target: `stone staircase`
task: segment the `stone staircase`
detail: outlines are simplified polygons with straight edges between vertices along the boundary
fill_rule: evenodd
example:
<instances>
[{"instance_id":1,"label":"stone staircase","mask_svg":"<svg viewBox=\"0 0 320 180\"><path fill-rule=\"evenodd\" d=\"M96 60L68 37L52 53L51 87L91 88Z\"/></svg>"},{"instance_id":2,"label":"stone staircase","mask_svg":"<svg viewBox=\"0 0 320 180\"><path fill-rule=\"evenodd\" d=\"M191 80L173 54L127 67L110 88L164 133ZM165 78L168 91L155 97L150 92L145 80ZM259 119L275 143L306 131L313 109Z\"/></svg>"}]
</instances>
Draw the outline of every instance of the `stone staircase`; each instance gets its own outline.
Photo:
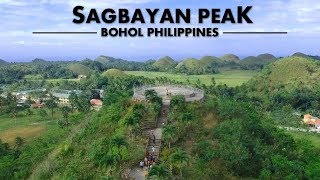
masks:
<instances>
[{"instance_id":1,"label":"stone staircase","mask_svg":"<svg viewBox=\"0 0 320 180\"><path fill-rule=\"evenodd\" d=\"M160 155L161 149L162 129L162 128L167 122L167 117L166 119L169 109L169 104L165 103L164 103L162 107L161 112L156 122L153 120L149 120L142 122L140 126L143 137L144 136L149 139L146 148L146 154L151 154L155 158L155 162L157 163ZM136 166L131 169L131 170L129 174L129 178L128 179L142 180L146 179L144 175L147 174L148 170L149 169L145 168L141 169L140 167ZM152 131L155 136L155 141L151 138L150 137ZM153 150L154 147L154 152Z\"/></svg>"},{"instance_id":2,"label":"stone staircase","mask_svg":"<svg viewBox=\"0 0 320 180\"><path fill-rule=\"evenodd\" d=\"M149 154L153 154L154 158L155 156L155 161L158 162L158 159L160 155L161 139L156 139L154 144L153 140L149 139L148 145L146 149L146 152ZM157 130L159 131L162 129ZM154 152L153 150L154 147Z\"/></svg>"}]
</instances>

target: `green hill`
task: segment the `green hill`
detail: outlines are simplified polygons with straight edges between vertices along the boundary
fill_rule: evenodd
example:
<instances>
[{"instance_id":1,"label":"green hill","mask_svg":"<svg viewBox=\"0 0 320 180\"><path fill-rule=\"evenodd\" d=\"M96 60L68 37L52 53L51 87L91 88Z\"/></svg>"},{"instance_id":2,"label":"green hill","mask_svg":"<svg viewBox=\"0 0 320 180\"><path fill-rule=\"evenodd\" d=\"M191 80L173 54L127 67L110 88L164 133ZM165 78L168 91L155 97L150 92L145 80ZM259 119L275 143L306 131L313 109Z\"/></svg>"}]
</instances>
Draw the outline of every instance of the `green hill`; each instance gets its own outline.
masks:
<instances>
[{"instance_id":1,"label":"green hill","mask_svg":"<svg viewBox=\"0 0 320 180\"><path fill-rule=\"evenodd\" d=\"M314 55L316 56L310 55L309 55L299 52L295 53L291 56L296 57L298 57L311 58L316 60L320 60L320 56Z\"/></svg>"},{"instance_id":2,"label":"green hill","mask_svg":"<svg viewBox=\"0 0 320 180\"><path fill-rule=\"evenodd\" d=\"M4 65L8 65L9 63L1 59L0 60L0 66Z\"/></svg>"},{"instance_id":3,"label":"green hill","mask_svg":"<svg viewBox=\"0 0 320 180\"><path fill-rule=\"evenodd\" d=\"M320 80L320 66L316 62L316 61L310 58L296 57L287 57L289 58L284 58L277 61L271 64L265 69L262 72L262 73L248 83L251 88L255 90L261 91L265 91L267 89L285 88L288 89L295 87L311 87L317 84Z\"/></svg>"},{"instance_id":4,"label":"green hill","mask_svg":"<svg viewBox=\"0 0 320 180\"><path fill-rule=\"evenodd\" d=\"M46 63L49 62L45 60L40 58L37 58L33 60L32 59L32 63L40 63L38 64L44 63Z\"/></svg>"},{"instance_id":5,"label":"green hill","mask_svg":"<svg viewBox=\"0 0 320 180\"><path fill-rule=\"evenodd\" d=\"M160 70L164 71L170 69L175 68L173 67L177 64L176 63L171 57L167 56L164 57L155 62L152 66L159 69Z\"/></svg>"},{"instance_id":6,"label":"green hill","mask_svg":"<svg viewBox=\"0 0 320 180\"><path fill-rule=\"evenodd\" d=\"M179 69L185 68L185 69L189 70L198 69L196 68L201 68L205 65L198 60L194 58L190 58L185 60L184 60L177 65L176 68Z\"/></svg>"},{"instance_id":7,"label":"green hill","mask_svg":"<svg viewBox=\"0 0 320 180\"><path fill-rule=\"evenodd\" d=\"M193 58L188 59L184 60L183 61L179 63L176 67L177 70L182 73L193 74L201 74L205 73L205 69L206 65L198 60Z\"/></svg>"},{"instance_id":8,"label":"green hill","mask_svg":"<svg viewBox=\"0 0 320 180\"><path fill-rule=\"evenodd\" d=\"M118 69L110 69L106 71L101 75L108 77L122 77L127 75L122 71Z\"/></svg>"},{"instance_id":9,"label":"green hill","mask_svg":"<svg viewBox=\"0 0 320 180\"><path fill-rule=\"evenodd\" d=\"M108 62L112 61L116 59L111 57L106 56L102 56L102 55L98 57L94 60L99 62L101 63L104 64L110 63Z\"/></svg>"},{"instance_id":10,"label":"green hill","mask_svg":"<svg viewBox=\"0 0 320 180\"><path fill-rule=\"evenodd\" d=\"M221 59L221 60L229 62L239 62L240 60L241 59L237 56L233 54L227 54L219 58Z\"/></svg>"},{"instance_id":11,"label":"green hill","mask_svg":"<svg viewBox=\"0 0 320 180\"><path fill-rule=\"evenodd\" d=\"M289 123L290 125L295 124L297 125L301 123L290 121L291 119L279 118L278 115L281 115L281 111L284 107L296 109L296 111L306 113L319 111L319 105L320 99L319 95L320 89L320 63L313 59L293 56L291 57L281 59L267 66L260 74L249 81L248 83L243 86L242 97L243 100L248 100L253 102L262 109L274 112L278 123ZM290 114L286 113L283 117L285 117ZM278 114L274 111L278 111L280 114Z\"/></svg>"},{"instance_id":12,"label":"green hill","mask_svg":"<svg viewBox=\"0 0 320 180\"><path fill-rule=\"evenodd\" d=\"M93 72L93 70L88 67L78 63L74 64L70 64L68 68L70 70L75 74L78 75L83 75L88 76L92 74Z\"/></svg>"},{"instance_id":13,"label":"green hill","mask_svg":"<svg viewBox=\"0 0 320 180\"><path fill-rule=\"evenodd\" d=\"M252 56L247 57L240 61L240 64L242 68L247 69L261 69L265 66L277 60L278 59L274 56L270 54L262 54L256 57Z\"/></svg>"},{"instance_id":14,"label":"green hill","mask_svg":"<svg viewBox=\"0 0 320 180\"><path fill-rule=\"evenodd\" d=\"M203 66L203 64L198 60L194 58L188 58L190 59L186 59L180 62L180 63L175 67L179 69L180 68L183 66L184 66L188 69L192 69L197 68Z\"/></svg>"},{"instance_id":15,"label":"green hill","mask_svg":"<svg viewBox=\"0 0 320 180\"><path fill-rule=\"evenodd\" d=\"M205 56L201 58L200 61L202 63L206 65L213 65L211 64L215 65L219 65L224 64L224 61L214 56Z\"/></svg>"},{"instance_id":16,"label":"green hill","mask_svg":"<svg viewBox=\"0 0 320 180\"><path fill-rule=\"evenodd\" d=\"M299 57L308 58L309 56L305 54L300 52L297 52L292 55L294 57Z\"/></svg>"},{"instance_id":17,"label":"green hill","mask_svg":"<svg viewBox=\"0 0 320 180\"><path fill-rule=\"evenodd\" d=\"M276 58L274 55L266 53L267 54L262 54L257 56L258 59L265 60L272 60Z\"/></svg>"},{"instance_id":18,"label":"green hill","mask_svg":"<svg viewBox=\"0 0 320 180\"><path fill-rule=\"evenodd\" d=\"M241 64L248 64L253 63L257 63L261 60L259 58L252 56L248 56L250 57L247 57L242 60L241 59Z\"/></svg>"}]
</instances>

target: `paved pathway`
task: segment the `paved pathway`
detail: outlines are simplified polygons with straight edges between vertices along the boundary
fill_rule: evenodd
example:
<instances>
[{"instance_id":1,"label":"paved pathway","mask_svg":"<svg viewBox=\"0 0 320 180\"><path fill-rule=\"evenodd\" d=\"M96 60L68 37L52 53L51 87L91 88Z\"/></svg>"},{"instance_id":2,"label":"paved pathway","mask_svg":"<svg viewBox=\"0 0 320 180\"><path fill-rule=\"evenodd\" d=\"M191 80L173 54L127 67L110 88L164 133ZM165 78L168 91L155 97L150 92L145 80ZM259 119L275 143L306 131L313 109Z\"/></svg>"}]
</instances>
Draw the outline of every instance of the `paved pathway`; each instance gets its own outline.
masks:
<instances>
[{"instance_id":1,"label":"paved pathway","mask_svg":"<svg viewBox=\"0 0 320 180\"><path fill-rule=\"evenodd\" d=\"M163 105L161 111L161 113L157 121L157 128L149 131L149 134L152 134L152 131L155 136L155 143L153 140L149 139L148 144L146 151L147 152L150 154L154 154L156 158L156 162L158 158L160 153L161 144L162 132L162 128L167 122L167 116L169 108L169 106L167 105ZM129 179L139 180L143 180L147 179L144 177L146 176L148 171L147 168L147 167L142 168L137 165L131 169L129 176Z\"/></svg>"}]
</instances>

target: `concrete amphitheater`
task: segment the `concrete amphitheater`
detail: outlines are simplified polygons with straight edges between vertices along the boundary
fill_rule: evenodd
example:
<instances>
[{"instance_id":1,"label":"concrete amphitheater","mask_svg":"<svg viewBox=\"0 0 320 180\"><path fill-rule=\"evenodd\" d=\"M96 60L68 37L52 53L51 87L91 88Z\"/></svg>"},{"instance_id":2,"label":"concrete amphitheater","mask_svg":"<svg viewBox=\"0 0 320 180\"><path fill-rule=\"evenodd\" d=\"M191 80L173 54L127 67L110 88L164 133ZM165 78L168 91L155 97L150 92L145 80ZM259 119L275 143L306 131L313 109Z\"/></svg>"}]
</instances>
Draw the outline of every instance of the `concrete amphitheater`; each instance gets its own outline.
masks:
<instances>
[{"instance_id":1,"label":"concrete amphitheater","mask_svg":"<svg viewBox=\"0 0 320 180\"><path fill-rule=\"evenodd\" d=\"M160 86L145 86L139 87L134 89L134 93L133 98L134 100L141 101L146 100L145 95L145 91L148 90L155 90L158 94L158 95L162 97L164 105L170 103L171 97L177 95L183 95L185 98L186 102L201 101L204 97L204 92L203 90L191 87L183 86L166 85L162 85Z\"/></svg>"}]
</instances>

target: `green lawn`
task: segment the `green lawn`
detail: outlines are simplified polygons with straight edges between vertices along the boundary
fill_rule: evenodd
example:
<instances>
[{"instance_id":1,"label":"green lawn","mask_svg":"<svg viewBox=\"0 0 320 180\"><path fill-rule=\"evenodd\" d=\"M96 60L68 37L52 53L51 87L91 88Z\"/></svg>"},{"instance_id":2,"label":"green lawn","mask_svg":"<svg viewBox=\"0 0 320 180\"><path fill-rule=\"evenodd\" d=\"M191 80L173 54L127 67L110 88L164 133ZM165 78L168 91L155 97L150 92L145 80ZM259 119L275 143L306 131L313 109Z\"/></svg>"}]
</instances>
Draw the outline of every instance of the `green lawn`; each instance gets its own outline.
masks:
<instances>
[{"instance_id":1,"label":"green lawn","mask_svg":"<svg viewBox=\"0 0 320 180\"><path fill-rule=\"evenodd\" d=\"M31 109L31 110L33 114L29 116L24 114L26 112L19 112L17 117L15 118L12 117L8 115L4 115L0 116L0 132L11 128L14 127L18 127L27 126L31 124L38 123L43 123L46 121L51 121L52 117L51 116L51 112L49 109L45 109L47 112L47 116L43 117L39 115L39 113L40 109ZM53 118L54 120L62 118L61 112L57 109L55 109L54 112L54 116Z\"/></svg>"},{"instance_id":2,"label":"green lawn","mask_svg":"<svg viewBox=\"0 0 320 180\"><path fill-rule=\"evenodd\" d=\"M295 138L295 139L304 140L309 140L315 147L320 148L320 134L311 133L303 132L293 131L289 131L287 132Z\"/></svg>"},{"instance_id":3,"label":"green lawn","mask_svg":"<svg viewBox=\"0 0 320 180\"><path fill-rule=\"evenodd\" d=\"M41 109L32 109L33 115L28 116L23 114L25 112L19 112L18 116L15 118L11 117L8 115L4 115L0 116L0 138L3 142L7 142L12 143L17 136L19 136L23 138L27 141L39 136L41 134L45 131L45 127L50 128L52 127L50 126L57 126L56 123L57 120L62 119L62 116L60 112L56 109L54 113L53 121L51 121L52 119L50 112L47 108L47 111L48 115L44 117L43 117L39 115L39 110Z\"/></svg>"},{"instance_id":4,"label":"green lawn","mask_svg":"<svg viewBox=\"0 0 320 180\"><path fill-rule=\"evenodd\" d=\"M229 86L233 87L241 85L249 80L255 75L259 72L256 71L244 70L224 70L226 71L222 71L218 74L202 75L191 75L179 74L175 74L164 72L160 72L138 71L125 71L126 74L137 76L142 76L150 78L163 77L167 77L167 78L181 82L187 82L187 78L191 83L195 84L197 82L198 78L203 84L210 85L212 77L214 77L218 85L219 84L225 84Z\"/></svg>"}]
</instances>

